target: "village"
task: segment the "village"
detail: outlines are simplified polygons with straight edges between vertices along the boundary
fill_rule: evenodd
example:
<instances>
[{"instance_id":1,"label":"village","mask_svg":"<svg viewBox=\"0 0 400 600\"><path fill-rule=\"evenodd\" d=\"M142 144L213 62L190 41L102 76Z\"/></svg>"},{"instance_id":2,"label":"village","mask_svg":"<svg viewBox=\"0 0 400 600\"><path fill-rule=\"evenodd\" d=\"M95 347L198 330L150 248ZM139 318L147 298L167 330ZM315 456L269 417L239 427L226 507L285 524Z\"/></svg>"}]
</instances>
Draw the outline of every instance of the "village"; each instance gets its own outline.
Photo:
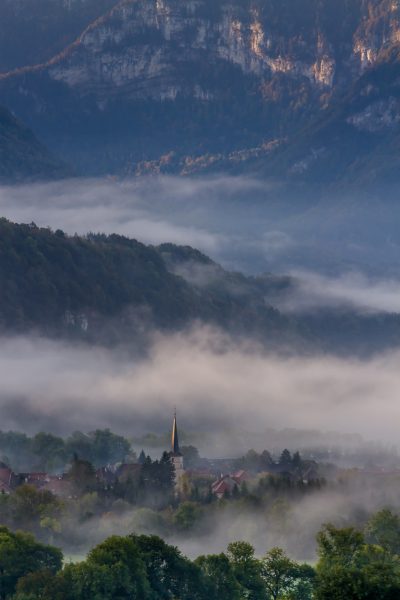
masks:
<instances>
[{"instance_id":1,"label":"village","mask_svg":"<svg viewBox=\"0 0 400 600\"><path fill-rule=\"evenodd\" d=\"M235 495L266 477L280 477L292 483L312 484L312 482L322 480L318 471L318 464L314 461L303 461L298 452L291 456L289 450L284 450L278 462L274 462L270 454L266 451L259 456L251 450L246 457L227 459L205 459L199 457L196 448L189 447L188 465L180 448L176 413L173 420L170 451L164 453L160 461L154 461L142 451L136 462L120 462L104 465L95 469L87 462L76 455L72 458L71 467L63 473L36 472L14 472L12 466L0 461L0 494L11 494L22 485L28 485L61 498L72 498L79 494L79 488L84 490L89 487L104 491L109 491L126 486L146 487L146 473L151 465L160 464L167 470L175 497L187 498L194 487L198 497L211 495L219 500ZM80 481L77 485L77 477Z\"/></svg>"}]
</instances>

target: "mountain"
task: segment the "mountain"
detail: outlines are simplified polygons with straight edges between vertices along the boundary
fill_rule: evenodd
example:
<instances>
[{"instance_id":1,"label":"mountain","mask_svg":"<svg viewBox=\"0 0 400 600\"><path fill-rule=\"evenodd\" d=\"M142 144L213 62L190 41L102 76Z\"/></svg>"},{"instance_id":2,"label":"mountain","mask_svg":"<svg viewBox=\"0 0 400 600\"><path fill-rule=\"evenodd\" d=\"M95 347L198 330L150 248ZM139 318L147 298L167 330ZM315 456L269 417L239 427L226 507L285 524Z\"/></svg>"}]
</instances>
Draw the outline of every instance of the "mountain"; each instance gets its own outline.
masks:
<instances>
[{"instance_id":1,"label":"mountain","mask_svg":"<svg viewBox=\"0 0 400 600\"><path fill-rule=\"evenodd\" d=\"M119 173L130 174L156 172L192 173L219 169L252 170L263 173L276 173L275 165L280 164L279 175L287 176L316 173L321 180L335 180L343 168L352 170L352 155L365 155L365 137L355 111L357 91L374 71L378 90L390 111L377 107L374 114L389 114L392 122L397 124L398 104L392 102L385 87L384 72L400 40L400 6L397 0L190 0L129 0L95 5L89 0L53 0L51 32L42 40L37 36L7 41L8 54L13 58L0 76L0 100L26 121L52 149L88 173ZM335 115L346 113L348 102L353 102L343 126L354 138L349 149L344 136L338 147L338 164L323 176L313 167L330 147L337 132ZM35 32L45 23L45 11L39 12L26 0L14 4L23 8L24 18L33 20ZM386 134L367 136L372 160ZM18 45L29 49L38 62L16 58ZM64 48L55 32L64 28L68 34ZM343 143L349 155L347 162L342 160ZM82 32L70 42L80 26ZM47 36L57 39L56 47Z\"/></svg>"},{"instance_id":2,"label":"mountain","mask_svg":"<svg viewBox=\"0 0 400 600\"><path fill-rule=\"evenodd\" d=\"M29 0L3 0L0 4L0 72L44 62L62 50L76 39L88 25L115 5L115 0L37 0L33 2Z\"/></svg>"},{"instance_id":3,"label":"mountain","mask_svg":"<svg viewBox=\"0 0 400 600\"><path fill-rule=\"evenodd\" d=\"M0 182L12 182L19 181L61 177L69 173L67 167L53 157L45 147L37 140L32 132L18 120L12 116L10 112L4 108L0 107Z\"/></svg>"},{"instance_id":4,"label":"mountain","mask_svg":"<svg viewBox=\"0 0 400 600\"><path fill-rule=\"evenodd\" d=\"M46 336L104 344L129 343L143 352L149 333L154 331L177 332L196 324L212 325L231 335L255 341L268 349L301 350L328 350L343 354L351 351L362 354L400 345L400 316L395 314L366 314L345 308L320 311L315 308L310 313L285 315L273 306L294 295L296 282L292 278L270 275L251 277L229 272L195 249L168 244L152 247L118 235L67 236L60 230L53 232L47 228L38 228L35 224L19 225L0 219L0 332L8 334L36 332Z\"/></svg>"},{"instance_id":5,"label":"mountain","mask_svg":"<svg viewBox=\"0 0 400 600\"><path fill-rule=\"evenodd\" d=\"M345 96L341 99L288 143L282 145L275 153L268 163L261 164L260 159L253 160L252 167L268 175L277 175L288 176L291 180L326 183L336 183L367 186L390 186L399 182L400 152L400 48L396 45L381 53L379 60L358 79Z\"/></svg>"}]
</instances>

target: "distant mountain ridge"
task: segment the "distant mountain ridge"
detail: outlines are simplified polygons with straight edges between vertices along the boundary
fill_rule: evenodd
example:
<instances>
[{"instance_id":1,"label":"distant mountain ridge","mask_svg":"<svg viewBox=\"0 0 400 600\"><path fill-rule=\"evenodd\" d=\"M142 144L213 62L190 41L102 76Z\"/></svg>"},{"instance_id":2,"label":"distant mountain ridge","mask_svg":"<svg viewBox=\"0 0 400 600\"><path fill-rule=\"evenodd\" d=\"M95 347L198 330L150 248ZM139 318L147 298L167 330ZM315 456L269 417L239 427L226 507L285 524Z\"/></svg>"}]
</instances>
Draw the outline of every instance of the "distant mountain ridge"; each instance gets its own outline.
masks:
<instances>
[{"instance_id":1,"label":"distant mountain ridge","mask_svg":"<svg viewBox=\"0 0 400 600\"><path fill-rule=\"evenodd\" d=\"M51 155L47 149L38 141L32 132L4 108L0 107L0 182L8 183L19 181L60 178L72 173L67 167Z\"/></svg>"},{"instance_id":2,"label":"distant mountain ridge","mask_svg":"<svg viewBox=\"0 0 400 600\"><path fill-rule=\"evenodd\" d=\"M80 33L49 57L46 38L42 47L36 38L35 54L47 59L2 75L0 83L0 100L25 120L52 149L80 165L85 172L135 174L145 172L191 173L201 171L238 169L275 172L275 158L299 140L296 153L283 160L279 175L284 177L335 180L342 167L352 172L351 165L343 163L336 169L319 169L319 157L330 154L333 129L325 128L316 142L310 133L335 114L372 70L377 74L377 84L392 116L387 122L388 134L397 129L399 112L394 87L389 97L380 74L389 60L397 70L397 59L391 58L400 41L400 6L396 0L295 0L188 0L126 0L100 3L96 9L91 0L54 0L53 10L58 16L57 29L71 18L75 27L64 25L70 33L82 26ZM367 135L360 135L360 120L351 107L345 126L355 135L350 152L363 155L366 138L372 160L382 131L376 131L372 123L384 109L372 107L369 114L367 97L363 121L371 124ZM35 20L33 9L26 0L19 0L19 6ZM79 5L94 19L88 24L79 12ZM45 17L36 15L38 23ZM8 44L12 56L15 49Z\"/></svg>"},{"instance_id":3,"label":"distant mountain ridge","mask_svg":"<svg viewBox=\"0 0 400 600\"><path fill-rule=\"evenodd\" d=\"M44 63L60 52L77 38L87 26L115 5L115 0L40 0L33 3L29 0L3 0L0 4L0 73L37 64Z\"/></svg>"}]
</instances>

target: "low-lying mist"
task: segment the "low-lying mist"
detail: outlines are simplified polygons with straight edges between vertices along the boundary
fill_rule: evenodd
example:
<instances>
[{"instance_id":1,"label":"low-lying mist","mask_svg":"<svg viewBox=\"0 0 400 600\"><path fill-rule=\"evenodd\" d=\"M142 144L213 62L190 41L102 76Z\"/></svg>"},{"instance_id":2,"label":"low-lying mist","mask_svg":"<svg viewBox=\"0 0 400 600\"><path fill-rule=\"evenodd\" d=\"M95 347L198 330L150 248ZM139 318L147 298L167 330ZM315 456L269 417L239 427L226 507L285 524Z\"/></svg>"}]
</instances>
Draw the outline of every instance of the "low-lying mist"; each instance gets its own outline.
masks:
<instances>
[{"instance_id":1,"label":"low-lying mist","mask_svg":"<svg viewBox=\"0 0 400 600\"><path fill-rule=\"evenodd\" d=\"M262 506L248 502L224 502L203 506L193 526L180 532L168 511L158 513L147 508L132 508L120 501L116 501L114 509L101 517L96 517L79 524L72 518L62 523L62 527L71 532L71 546L64 551L83 554L92 546L113 534L125 535L130 532L159 535L180 548L184 553L192 558L205 554L223 552L229 542L240 540L248 541L255 547L257 554L261 555L275 546L283 547L291 556L300 560L313 560L316 556L316 535L323 525L329 522L342 527L353 526L362 528L373 513L387 506L398 512L400 508L399 498L400 486L398 478L372 478L368 480L361 475L354 474L345 481L336 480L321 490L313 490L302 495L295 492L265 498ZM88 495L81 500L84 510L94 510L96 501L95 496Z\"/></svg>"},{"instance_id":2,"label":"low-lying mist","mask_svg":"<svg viewBox=\"0 0 400 600\"><path fill-rule=\"evenodd\" d=\"M131 345L107 347L47 339L34 335L1 337L0 351L0 428L28 432L46 431L60 435L106 427L137 441L148 432L164 434L170 428L173 411L176 406L180 427L205 458L238 457L250 449L277 451L282 443L292 451L317 443L340 447L348 434L348 447L364 444L358 435L385 447L398 445L400 349L363 357L335 356L321 352L296 353L294 347L278 354L250 339L234 337L215 328L195 325L177 333L151 332ZM253 274L268 272L293 274L295 282L286 296L277 299L279 308L288 313L312 313L320 308L343 308L363 312L400 312L400 292L398 207L387 197L381 204L358 198L308 199L306 194L286 199L278 186L249 178L229 177L182 179L161 177L122 181L106 180L80 180L0 188L0 215L18 222L32 222L71 233L103 232L123 234L151 244L170 242L195 246L225 267ZM191 556L223 550L228 542L242 538L254 544L259 554L278 544L300 560L314 558L315 534L326 520L340 525L365 523L370 513L387 505L399 510L399 481L397 475L363 479L359 471L350 481L330 481L326 486L296 498L272 497L261 509L228 502L204 514L197 527L181 535L167 525L168 516L120 503L109 513L80 522L72 520L61 525L72 533L71 552L86 550L112 533L140 532L161 534ZM179 274L199 285L209 282L216 269L199 270L183 271ZM87 514L97 499L89 494L81 499ZM277 430L285 431L277 442Z\"/></svg>"},{"instance_id":3,"label":"low-lying mist","mask_svg":"<svg viewBox=\"0 0 400 600\"><path fill-rule=\"evenodd\" d=\"M33 433L43 430L64 434L77 430L90 431L98 427L109 427L118 433L135 436L152 431L168 431L174 405L178 409L182 428L188 431L217 432L235 431L250 432L240 444L236 436L229 445L229 435L216 436L214 447L199 448L204 455L225 456L237 455L248 449L252 431L257 435L258 444L262 444L262 433L270 428L291 428L361 434L367 438L385 443L397 443L400 408L398 400L398 374L400 362L400 352L392 352L365 359L343 359L327 355L301 356L278 356L267 352L252 341L237 340L212 328L195 328L176 334L163 335L155 333L145 355L139 358L123 348L108 349L75 345L32 337L2 338L0 349L0 408L2 416L1 430L15 429Z\"/></svg>"}]
</instances>

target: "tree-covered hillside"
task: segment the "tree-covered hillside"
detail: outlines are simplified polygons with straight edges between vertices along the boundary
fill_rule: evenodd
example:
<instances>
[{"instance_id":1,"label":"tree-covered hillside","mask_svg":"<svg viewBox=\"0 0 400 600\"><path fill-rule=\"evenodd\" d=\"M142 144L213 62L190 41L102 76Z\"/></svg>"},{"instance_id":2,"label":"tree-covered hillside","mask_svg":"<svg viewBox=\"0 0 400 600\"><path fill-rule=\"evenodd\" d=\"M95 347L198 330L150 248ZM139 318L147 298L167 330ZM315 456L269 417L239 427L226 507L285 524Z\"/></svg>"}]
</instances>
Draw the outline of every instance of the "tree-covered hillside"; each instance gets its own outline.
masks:
<instances>
[{"instance_id":1,"label":"tree-covered hillside","mask_svg":"<svg viewBox=\"0 0 400 600\"><path fill-rule=\"evenodd\" d=\"M2 218L0 225L0 323L3 330L25 331L36 327L49 334L60 331L77 333L90 339L109 335L111 339L128 337L149 325L169 329L175 329L186 325L195 319L241 330L258 327L271 334L288 331L288 321L265 303L263 295L250 288L244 297L220 286L196 286L168 269L162 253L156 249L118 235L90 235L86 237L69 237L59 230L55 232L33 225L16 225Z\"/></svg>"},{"instance_id":2,"label":"tree-covered hillside","mask_svg":"<svg viewBox=\"0 0 400 600\"><path fill-rule=\"evenodd\" d=\"M364 353L400 345L400 318L398 314L360 313L353 309L314 309L306 313L284 314L275 308L280 305L280 300L296 292L294 282L290 277L269 274L252 277L226 270L193 248L164 244L158 247L147 246L137 241L118 235L91 234L84 237L67 235L60 230L54 231L31 224L15 224L0 218L0 331L4 333L23 333L34 331L51 336L70 336L99 343L142 342L146 334L153 329L172 332L200 323L219 327L230 334L249 337L269 347L323 349L341 352L353 351Z\"/></svg>"}]
</instances>

